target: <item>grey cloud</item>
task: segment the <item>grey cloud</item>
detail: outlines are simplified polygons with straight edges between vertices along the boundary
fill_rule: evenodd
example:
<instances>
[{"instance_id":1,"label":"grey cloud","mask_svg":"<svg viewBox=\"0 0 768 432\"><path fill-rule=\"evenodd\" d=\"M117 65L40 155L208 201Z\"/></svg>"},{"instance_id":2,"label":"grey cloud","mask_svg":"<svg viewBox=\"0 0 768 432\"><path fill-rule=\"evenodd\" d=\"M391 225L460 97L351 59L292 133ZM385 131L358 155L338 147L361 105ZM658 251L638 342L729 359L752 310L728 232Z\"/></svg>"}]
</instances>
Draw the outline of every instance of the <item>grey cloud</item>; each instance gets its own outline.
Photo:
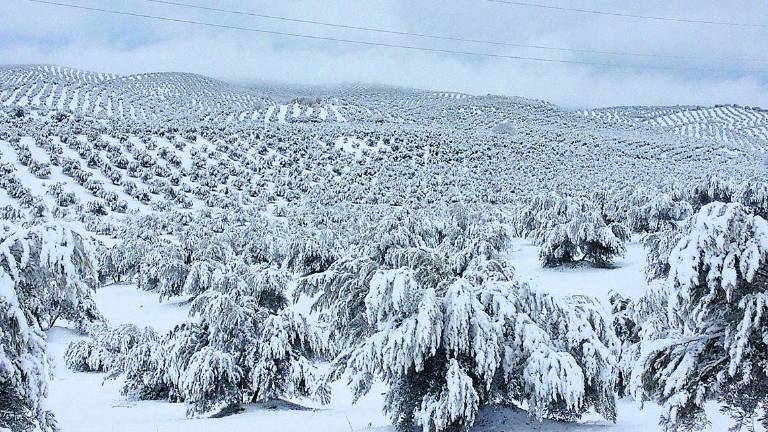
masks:
<instances>
[{"instance_id":1,"label":"grey cloud","mask_svg":"<svg viewBox=\"0 0 768 432\"><path fill-rule=\"evenodd\" d=\"M768 106L768 74L756 74L626 70L447 55L273 37L259 34L88 13L17 1L11 13L0 17L0 63L53 63L102 71L125 73L152 71L190 71L237 81L278 80L305 83L325 83L359 81L475 93L497 93L545 99L570 107L640 104L695 104L733 103ZM768 30L648 22L501 6L480 0L459 0L443 2L413 1L363 1L355 2L302 0L293 2L216 1L220 7L367 26L566 47L716 57L761 57ZM443 48L592 61L645 63L669 66L716 67L735 69L768 69L768 63L714 62L611 57L557 53L413 39L270 21L136 2L71 0L85 4L229 24L387 42L405 43ZM765 2L739 2L737 7L719 2L664 2L653 0L624 6L626 12L756 22L768 12ZM623 7L596 1L580 1L575 6L598 8Z\"/></svg>"}]
</instances>

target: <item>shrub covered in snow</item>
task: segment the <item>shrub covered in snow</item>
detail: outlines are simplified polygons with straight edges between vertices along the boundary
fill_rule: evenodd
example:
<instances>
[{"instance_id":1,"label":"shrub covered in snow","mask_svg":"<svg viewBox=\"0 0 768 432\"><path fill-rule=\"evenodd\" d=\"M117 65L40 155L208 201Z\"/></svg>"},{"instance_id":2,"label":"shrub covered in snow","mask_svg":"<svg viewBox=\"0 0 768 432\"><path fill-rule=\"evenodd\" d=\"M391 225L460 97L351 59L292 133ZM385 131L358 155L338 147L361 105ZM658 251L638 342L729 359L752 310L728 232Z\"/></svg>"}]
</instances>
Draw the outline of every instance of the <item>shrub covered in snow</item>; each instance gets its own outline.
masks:
<instances>
[{"instance_id":1,"label":"shrub covered in snow","mask_svg":"<svg viewBox=\"0 0 768 432\"><path fill-rule=\"evenodd\" d=\"M23 144L18 143L14 145L16 150L18 162L27 167L34 160L28 146Z\"/></svg>"},{"instance_id":2,"label":"shrub covered in snow","mask_svg":"<svg viewBox=\"0 0 768 432\"><path fill-rule=\"evenodd\" d=\"M242 401L242 397L238 385L242 378L242 371L238 366L233 355L206 346L192 355L186 368L182 374L179 383L180 396L188 403L187 416L191 417L206 416L215 417L228 414L236 410Z\"/></svg>"},{"instance_id":3,"label":"shrub covered in snow","mask_svg":"<svg viewBox=\"0 0 768 432\"><path fill-rule=\"evenodd\" d=\"M77 197L74 192L64 192L56 197L56 204L63 207L73 206L79 204L79 201Z\"/></svg>"},{"instance_id":4,"label":"shrub covered in snow","mask_svg":"<svg viewBox=\"0 0 768 432\"><path fill-rule=\"evenodd\" d=\"M376 329L364 342L349 353L346 367L352 371L353 387L358 395L368 392L372 376L382 376L389 386L385 408L395 422L402 425L420 424L425 431L438 431L471 425L483 404L528 402L531 417L573 421L592 408L609 419L615 419L614 388L616 377L613 339L602 340L578 313L548 296L536 293L514 281L513 276L498 262L477 262L466 276L441 281L436 287L425 288L411 270L380 271L374 276L366 301L368 321ZM582 329L576 334L569 329Z\"/></svg>"},{"instance_id":5,"label":"shrub covered in snow","mask_svg":"<svg viewBox=\"0 0 768 432\"><path fill-rule=\"evenodd\" d=\"M69 344L64 354L65 362L66 366L73 371L82 372L105 372L109 370L109 365L111 361L107 352L95 342L91 340L80 340Z\"/></svg>"},{"instance_id":6,"label":"shrub covered in snow","mask_svg":"<svg viewBox=\"0 0 768 432\"><path fill-rule=\"evenodd\" d=\"M51 170L49 164L42 162L32 160L29 165L29 169L32 174L39 178L44 179L48 178L51 174Z\"/></svg>"},{"instance_id":7,"label":"shrub covered in snow","mask_svg":"<svg viewBox=\"0 0 768 432\"><path fill-rule=\"evenodd\" d=\"M673 249L682 236L682 227L670 226L665 229L643 236L642 243L646 251L646 262L645 269L646 279L651 280L664 278L669 274L670 268L669 258Z\"/></svg>"},{"instance_id":8,"label":"shrub covered in snow","mask_svg":"<svg viewBox=\"0 0 768 432\"><path fill-rule=\"evenodd\" d=\"M109 203L109 207L111 211L118 213L126 213L128 210L128 204L125 200L121 199L119 199Z\"/></svg>"},{"instance_id":9,"label":"shrub covered in snow","mask_svg":"<svg viewBox=\"0 0 768 432\"><path fill-rule=\"evenodd\" d=\"M723 178L717 175L712 175L707 177L702 181L694 182L687 191L688 201L692 203L696 210L710 203L717 202L730 203L733 199L735 189L735 185L730 181Z\"/></svg>"},{"instance_id":10,"label":"shrub covered in snow","mask_svg":"<svg viewBox=\"0 0 768 432\"><path fill-rule=\"evenodd\" d=\"M341 247L338 240L333 232L326 230L320 231L312 231L305 235L293 239L287 248L289 254L286 258L286 266L292 270L300 273L304 276L325 271L334 262L340 257Z\"/></svg>"},{"instance_id":11,"label":"shrub covered in snow","mask_svg":"<svg viewBox=\"0 0 768 432\"><path fill-rule=\"evenodd\" d=\"M749 208L756 214L767 220L768 218L768 182L762 181L747 181L738 186L735 193L735 201L736 201Z\"/></svg>"},{"instance_id":12,"label":"shrub covered in snow","mask_svg":"<svg viewBox=\"0 0 768 432\"><path fill-rule=\"evenodd\" d=\"M89 191L96 196L104 190L103 183L99 180L93 178L89 178L83 185Z\"/></svg>"},{"instance_id":13,"label":"shrub covered in snow","mask_svg":"<svg viewBox=\"0 0 768 432\"><path fill-rule=\"evenodd\" d=\"M25 216L24 212L16 206L8 205L0 207L0 219L14 222L23 219Z\"/></svg>"},{"instance_id":14,"label":"shrub covered in snow","mask_svg":"<svg viewBox=\"0 0 768 432\"><path fill-rule=\"evenodd\" d=\"M157 336L152 329L148 328L141 330L133 324L124 324L113 328L102 326L96 327L91 333L93 338L73 342L69 344L64 354L65 362L68 368L81 372L107 372L117 368L121 371L124 367L123 363L126 361L126 356L132 348L145 341L156 341Z\"/></svg>"},{"instance_id":15,"label":"shrub covered in snow","mask_svg":"<svg viewBox=\"0 0 768 432\"><path fill-rule=\"evenodd\" d=\"M305 318L290 312L271 309L277 304L286 304L285 286L266 297L264 289L247 283L207 290L193 302L191 313L196 319L178 326L159 343L153 340L140 343L128 353L125 365L126 381L124 392L147 398L165 398L182 400L188 404L188 415L192 417L207 417L224 415L237 409L242 402L291 397L315 397L327 402L328 391L314 364L315 357L323 352L323 346L317 330L306 322ZM275 302L275 295L283 296L281 301Z\"/></svg>"},{"instance_id":16,"label":"shrub covered in snow","mask_svg":"<svg viewBox=\"0 0 768 432\"><path fill-rule=\"evenodd\" d=\"M85 206L85 211L91 214L99 216L103 216L109 213L107 204L102 200L98 200L88 201Z\"/></svg>"}]
</instances>

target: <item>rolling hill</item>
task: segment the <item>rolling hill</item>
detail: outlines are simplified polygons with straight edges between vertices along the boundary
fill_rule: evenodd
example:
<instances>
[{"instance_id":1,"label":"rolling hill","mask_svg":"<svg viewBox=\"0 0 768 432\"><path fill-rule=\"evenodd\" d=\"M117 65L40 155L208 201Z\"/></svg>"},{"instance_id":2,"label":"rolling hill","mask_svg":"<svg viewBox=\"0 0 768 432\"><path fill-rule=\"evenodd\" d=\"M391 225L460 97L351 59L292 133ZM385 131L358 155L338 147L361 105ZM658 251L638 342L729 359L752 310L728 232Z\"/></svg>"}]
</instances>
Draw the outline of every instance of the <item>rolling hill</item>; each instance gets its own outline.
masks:
<instances>
[{"instance_id":1,"label":"rolling hill","mask_svg":"<svg viewBox=\"0 0 768 432\"><path fill-rule=\"evenodd\" d=\"M235 202L293 202L428 205L439 202L508 203L545 190L573 191L619 185L655 185L675 179L686 181L724 172L743 178L763 178L767 174L765 147L756 131L761 131L762 111L732 108L655 110L635 108L572 112L546 102L513 97L468 95L372 85L353 84L317 89L275 85L239 86L197 75L182 73L154 73L120 76L53 66L4 66L0 73L0 151L6 166L32 194L51 204L56 198L47 191L57 182L84 202L104 202L122 211L162 204L183 208L226 207ZM660 119L690 119L719 128L727 118L732 137L752 137L751 146L734 139L668 133L676 127ZM41 177L30 172L30 161L51 165L51 173ZM695 112L717 112L719 116L706 117Z\"/></svg>"}]
</instances>

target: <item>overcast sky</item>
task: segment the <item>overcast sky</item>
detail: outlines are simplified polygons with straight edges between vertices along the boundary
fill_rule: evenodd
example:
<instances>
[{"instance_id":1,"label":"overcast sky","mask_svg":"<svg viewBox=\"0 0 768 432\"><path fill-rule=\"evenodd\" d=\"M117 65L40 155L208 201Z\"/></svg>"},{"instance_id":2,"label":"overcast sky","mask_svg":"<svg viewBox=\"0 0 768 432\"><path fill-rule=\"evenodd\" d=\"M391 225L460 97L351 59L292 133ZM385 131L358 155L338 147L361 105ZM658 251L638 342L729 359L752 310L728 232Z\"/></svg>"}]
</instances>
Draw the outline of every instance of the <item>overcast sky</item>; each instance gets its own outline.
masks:
<instances>
[{"instance_id":1,"label":"overcast sky","mask_svg":"<svg viewBox=\"0 0 768 432\"><path fill-rule=\"evenodd\" d=\"M139 0L55 0L111 9L245 27L432 48L617 64L717 69L721 71L623 69L434 53L310 40L104 14L16 0L4 0L0 17L0 63L50 63L105 72L127 73L165 71L189 71L233 81L271 80L299 83L371 82L432 89L515 95L548 100L570 108L638 104L700 104L733 103L768 107L768 72L768 34L768 28L706 25L624 18L509 5L480 0L288 0L282 1L196 0L175 1L289 17L395 30L515 43L581 49L699 57L706 59L668 59L569 53L434 40L339 29L191 9ZM672 0L615 1L595 0L536 0L540 3L634 14L762 24L768 23L768 1ZM726 60L722 58L753 58L764 62Z\"/></svg>"}]
</instances>

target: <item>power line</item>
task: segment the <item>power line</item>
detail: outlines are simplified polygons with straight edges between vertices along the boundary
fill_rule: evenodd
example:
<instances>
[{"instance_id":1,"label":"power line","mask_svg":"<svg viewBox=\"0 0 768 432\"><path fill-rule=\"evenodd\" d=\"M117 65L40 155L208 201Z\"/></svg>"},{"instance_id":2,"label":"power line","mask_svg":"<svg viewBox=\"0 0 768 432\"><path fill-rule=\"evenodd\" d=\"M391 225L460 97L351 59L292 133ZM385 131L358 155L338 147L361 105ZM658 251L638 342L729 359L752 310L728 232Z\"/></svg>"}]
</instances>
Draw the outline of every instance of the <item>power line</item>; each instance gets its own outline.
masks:
<instances>
[{"instance_id":1,"label":"power line","mask_svg":"<svg viewBox=\"0 0 768 432\"><path fill-rule=\"evenodd\" d=\"M711 72L722 72L746 74L751 73L768 74L768 70L745 70L714 68L705 68L678 66L636 65L546 58L456 50L444 49L410 45L365 41L350 39L261 29L252 27L244 27L153 15L94 7L47 0L26 0L30 2L90 11L170 22L190 24L214 28L219 28L252 32L257 33L313 40L320 40L364 46L374 46L437 53L504 59L531 61L535 62L569 64L575 65L594 66L623 69L645 69Z\"/></svg>"},{"instance_id":2,"label":"power line","mask_svg":"<svg viewBox=\"0 0 768 432\"><path fill-rule=\"evenodd\" d=\"M144 0L152 3L176 6L208 11L247 16L267 19L345 29L374 32L384 34L415 37L437 40L441 40L512 47L589 54L676 59L695 60L740 61L766 63L768 59L721 57L710 57L643 53L611 51L587 49L569 48L528 44L482 39L475 39L423 33L401 31L388 29L351 25L265 14L247 11L236 10L165 0Z\"/></svg>"},{"instance_id":3,"label":"power line","mask_svg":"<svg viewBox=\"0 0 768 432\"><path fill-rule=\"evenodd\" d=\"M510 5L546 9L573 12L620 17L672 22L699 24L715 25L737 27L768 28L768 24L731 22L727 21L703 20L674 17L670 17L624 13L589 9L575 8L527 2L504 0L484 0L489 2Z\"/></svg>"}]
</instances>

